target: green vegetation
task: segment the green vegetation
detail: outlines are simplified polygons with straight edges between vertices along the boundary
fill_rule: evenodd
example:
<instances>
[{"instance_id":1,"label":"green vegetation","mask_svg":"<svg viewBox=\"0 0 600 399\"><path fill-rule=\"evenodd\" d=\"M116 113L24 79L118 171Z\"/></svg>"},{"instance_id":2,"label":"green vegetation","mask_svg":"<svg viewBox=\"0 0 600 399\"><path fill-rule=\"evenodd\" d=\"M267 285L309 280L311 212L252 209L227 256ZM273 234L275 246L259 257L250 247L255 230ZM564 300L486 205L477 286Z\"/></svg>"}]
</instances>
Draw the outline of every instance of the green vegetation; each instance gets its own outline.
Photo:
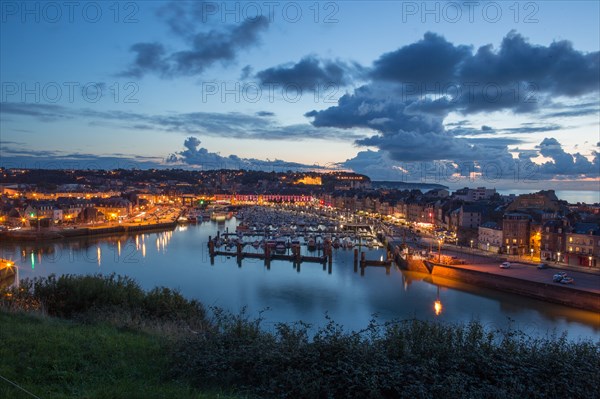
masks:
<instances>
[{"instance_id":1,"label":"green vegetation","mask_svg":"<svg viewBox=\"0 0 600 399\"><path fill-rule=\"evenodd\" d=\"M87 325L48 317L0 312L0 375L18 384L30 392L43 399L60 398L208 398L217 398L218 394L204 394L184 383L167 379L168 369L167 343L162 337L131 331L120 331L115 327L104 325ZM31 399L32 397L0 379L0 398Z\"/></svg>"},{"instance_id":2,"label":"green vegetation","mask_svg":"<svg viewBox=\"0 0 600 399\"><path fill-rule=\"evenodd\" d=\"M21 287L0 294L0 309L15 311L24 309L69 319L65 320L0 313L0 338L3 343L0 353L0 374L42 397L171 398L204 397L198 392L235 392L254 397L277 398L524 398L585 398L600 397L600 342L569 342L564 336L535 339L513 330L491 332L475 322L459 326L411 320L377 325L374 320L363 332L346 332L332 321L314 333L307 324L279 324L271 332L261 328L261 321L213 309L209 320L200 303L187 300L172 290L161 288L146 292L130 279L112 276L63 276L24 282ZM0 397L26 397L8 384L0 380Z\"/></svg>"},{"instance_id":3,"label":"green vegetation","mask_svg":"<svg viewBox=\"0 0 600 399\"><path fill-rule=\"evenodd\" d=\"M258 321L250 321L238 316L218 315L216 329L187 339L177 350L173 366L177 375L183 375L198 387L236 386L244 392L257 394L262 397L287 398L543 398L583 398L600 397L600 343L568 342L564 336L545 339L532 339L514 331L486 331L481 324L474 322L464 326L458 326L412 320L379 326L374 323L360 333L348 333L332 321L310 338L308 326L300 324L294 326L279 324L273 333L263 332Z\"/></svg>"}]
</instances>

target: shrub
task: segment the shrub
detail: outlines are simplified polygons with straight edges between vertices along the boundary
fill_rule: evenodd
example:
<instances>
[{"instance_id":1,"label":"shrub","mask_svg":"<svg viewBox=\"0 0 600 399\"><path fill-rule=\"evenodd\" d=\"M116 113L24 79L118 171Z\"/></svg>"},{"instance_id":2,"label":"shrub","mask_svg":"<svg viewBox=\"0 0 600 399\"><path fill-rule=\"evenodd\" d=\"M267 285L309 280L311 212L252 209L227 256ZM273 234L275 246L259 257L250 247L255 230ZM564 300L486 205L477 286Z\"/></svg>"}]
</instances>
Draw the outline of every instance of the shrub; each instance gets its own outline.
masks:
<instances>
[{"instance_id":1,"label":"shrub","mask_svg":"<svg viewBox=\"0 0 600 399\"><path fill-rule=\"evenodd\" d=\"M234 387L245 393L268 398L462 398L466 397L509 398L600 397L600 389L596 383L600 378L600 343L570 342L563 338L532 339L516 331L487 331L477 322L459 326L413 320L376 325L373 321L364 331L348 333L331 320L310 338L308 325L302 323L277 325L274 332L261 331L258 321L250 321L243 316L227 316L218 310L215 323L218 327L184 341L175 351L172 368L175 376L183 376L202 388Z\"/></svg>"},{"instance_id":2,"label":"shrub","mask_svg":"<svg viewBox=\"0 0 600 399\"><path fill-rule=\"evenodd\" d=\"M148 322L165 323L175 328L198 329L204 328L206 324L204 307L198 301L185 299L179 292L163 287L146 292L130 277L111 275L107 276L97 275L63 275L59 277L52 275L47 277L22 280L19 288L12 288L0 293L0 307L10 310L41 310L52 316L67 318L76 318L86 321L108 321L120 326L134 327L148 326Z\"/></svg>"}]
</instances>

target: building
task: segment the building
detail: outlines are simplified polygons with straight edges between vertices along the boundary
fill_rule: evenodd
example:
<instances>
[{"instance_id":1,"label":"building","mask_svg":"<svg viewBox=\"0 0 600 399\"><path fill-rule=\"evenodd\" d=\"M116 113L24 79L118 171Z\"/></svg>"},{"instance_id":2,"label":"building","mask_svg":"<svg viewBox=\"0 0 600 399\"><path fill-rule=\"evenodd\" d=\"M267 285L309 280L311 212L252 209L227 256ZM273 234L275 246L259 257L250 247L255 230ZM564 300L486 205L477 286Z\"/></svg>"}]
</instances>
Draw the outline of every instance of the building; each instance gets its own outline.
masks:
<instances>
[{"instance_id":1,"label":"building","mask_svg":"<svg viewBox=\"0 0 600 399\"><path fill-rule=\"evenodd\" d=\"M503 231L501 226L494 222L487 222L480 225L478 229L478 245L479 249L486 251L495 253L499 253L502 247L503 243Z\"/></svg>"},{"instance_id":2,"label":"building","mask_svg":"<svg viewBox=\"0 0 600 399\"><path fill-rule=\"evenodd\" d=\"M466 228L473 229L478 228L481 223L481 219L482 215L481 210L479 207L472 205L464 205L460 207L459 213L458 224L459 228Z\"/></svg>"},{"instance_id":3,"label":"building","mask_svg":"<svg viewBox=\"0 0 600 399\"><path fill-rule=\"evenodd\" d=\"M465 187L454 192L453 197L456 199L462 200L466 202L473 202L481 200L485 200L489 199L496 193L496 189L487 189L484 187L479 187L475 189Z\"/></svg>"},{"instance_id":4,"label":"building","mask_svg":"<svg viewBox=\"0 0 600 399\"><path fill-rule=\"evenodd\" d=\"M560 255L565 253L565 239L568 222L564 219L548 220L542 225L541 238L540 259L548 261L557 261Z\"/></svg>"},{"instance_id":5,"label":"building","mask_svg":"<svg viewBox=\"0 0 600 399\"><path fill-rule=\"evenodd\" d=\"M100 213L102 213L107 220L116 220L128 216L132 211L132 204L129 200L119 197L114 197L106 199L98 200L95 207Z\"/></svg>"},{"instance_id":6,"label":"building","mask_svg":"<svg viewBox=\"0 0 600 399\"><path fill-rule=\"evenodd\" d=\"M566 251L564 256L561 260L570 265L593 267L599 267L600 265L598 261L600 257L600 226L595 223L578 223L573 226L571 231L566 233Z\"/></svg>"},{"instance_id":7,"label":"building","mask_svg":"<svg viewBox=\"0 0 600 399\"><path fill-rule=\"evenodd\" d=\"M461 207L454 210L450 212L449 219L449 226L452 231L456 232L460 229L477 229L481 223L482 213L480 208L476 206L472 205L462 205Z\"/></svg>"},{"instance_id":8,"label":"building","mask_svg":"<svg viewBox=\"0 0 600 399\"><path fill-rule=\"evenodd\" d=\"M529 253L530 247L530 228L531 216L526 214L513 212L515 213L506 213L503 218L503 223L502 227L503 235L503 252L512 255L517 255L522 256Z\"/></svg>"}]
</instances>

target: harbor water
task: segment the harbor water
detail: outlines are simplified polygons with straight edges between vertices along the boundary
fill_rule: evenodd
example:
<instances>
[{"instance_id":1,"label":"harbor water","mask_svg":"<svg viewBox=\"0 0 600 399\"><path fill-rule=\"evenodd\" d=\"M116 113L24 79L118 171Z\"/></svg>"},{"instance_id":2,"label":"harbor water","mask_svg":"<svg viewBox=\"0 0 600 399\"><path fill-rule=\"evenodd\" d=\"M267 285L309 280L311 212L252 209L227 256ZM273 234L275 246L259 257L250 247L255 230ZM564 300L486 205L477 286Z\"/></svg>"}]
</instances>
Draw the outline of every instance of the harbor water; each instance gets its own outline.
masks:
<instances>
[{"instance_id":1,"label":"harbor water","mask_svg":"<svg viewBox=\"0 0 600 399\"><path fill-rule=\"evenodd\" d=\"M280 322L303 321L317 327L325 324L328 316L347 330L363 330L373 317L380 321L411 319L437 320L450 323L463 323L476 320L491 329L515 328L537 337L566 333L570 340L585 339L600 340L600 315L528 298L473 286L418 273L401 271L395 267L368 267L362 272L353 268L354 255L352 249L333 249L333 263L331 268L318 263L303 262L298 268L290 261L273 260L268 268L261 259L243 259L240 265L235 257L217 256L211 264L207 245L208 237L219 231L235 231L236 221L232 219L224 223L209 222L179 226L173 231L106 237L83 238L41 243L0 243L0 257L17 261L20 279L63 274L117 274L130 276L147 290L159 285L177 289L186 297L198 299L207 307L219 307L234 313L244 311L251 317L261 316L267 329ZM384 250L363 248L367 259L378 260L385 256ZM261 251L248 245L244 251ZM311 254L303 247L302 254Z\"/></svg>"}]
</instances>

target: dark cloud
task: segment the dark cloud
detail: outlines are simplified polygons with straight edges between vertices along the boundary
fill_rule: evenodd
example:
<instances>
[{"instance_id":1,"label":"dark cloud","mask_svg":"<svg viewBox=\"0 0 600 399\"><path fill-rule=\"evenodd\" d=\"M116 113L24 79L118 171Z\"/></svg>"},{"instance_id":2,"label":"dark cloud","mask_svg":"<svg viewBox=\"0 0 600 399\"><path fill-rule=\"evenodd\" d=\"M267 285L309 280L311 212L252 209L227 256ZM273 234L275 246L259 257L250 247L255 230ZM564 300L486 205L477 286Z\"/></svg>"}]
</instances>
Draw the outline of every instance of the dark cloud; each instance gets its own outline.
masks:
<instances>
[{"instance_id":1,"label":"dark cloud","mask_svg":"<svg viewBox=\"0 0 600 399\"><path fill-rule=\"evenodd\" d=\"M590 115L600 115L600 108L596 105L597 106L588 107L574 106L567 109L561 111L549 112L543 115L544 118L555 118L576 117Z\"/></svg>"},{"instance_id":2,"label":"dark cloud","mask_svg":"<svg viewBox=\"0 0 600 399\"><path fill-rule=\"evenodd\" d=\"M168 62L165 58L166 51L163 45L159 43L136 43L130 47L130 51L135 54L135 58L129 69L120 74L120 76L140 78L147 73L155 73L162 77L168 74L170 67Z\"/></svg>"},{"instance_id":3,"label":"dark cloud","mask_svg":"<svg viewBox=\"0 0 600 399\"><path fill-rule=\"evenodd\" d=\"M386 93L384 88L372 85L367 85L356 89L353 94L346 94L339 99L337 105L320 111L311 111L304 115L313 119L311 123L317 127L333 127L349 129L358 127L363 128L369 128L381 132L412 131L423 133L432 131L439 132L443 131L442 118L438 115L428 115L419 111L427 107L426 100L418 103L414 101L403 102L391 93Z\"/></svg>"},{"instance_id":4,"label":"dark cloud","mask_svg":"<svg viewBox=\"0 0 600 399\"><path fill-rule=\"evenodd\" d=\"M270 117L275 116L275 113L268 111L259 111L255 113L257 116L266 117Z\"/></svg>"},{"instance_id":5,"label":"dark cloud","mask_svg":"<svg viewBox=\"0 0 600 399\"><path fill-rule=\"evenodd\" d=\"M460 80L466 82L493 82L502 86L508 86L518 82L532 82L539 91L550 93L554 95L577 96L599 90L600 51L585 53L575 50L569 41L552 42L549 46L532 45L521 35L512 30L503 40L498 52L494 52L491 45L480 47L475 55L466 59L459 72Z\"/></svg>"},{"instance_id":6,"label":"dark cloud","mask_svg":"<svg viewBox=\"0 0 600 399\"><path fill-rule=\"evenodd\" d=\"M174 35L186 38L190 38L194 34L199 24L206 25L213 21L209 17L214 14L219 15L220 3L212 1L193 1L173 0L158 8L157 12L157 16L165 21L170 30Z\"/></svg>"},{"instance_id":7,"label":"dark cloud","mask_svg":"<svg viewBox=\"0 0 600 399\"><path fill-rule=\"evenodd\" d=\"M440 160L481 164L490 159L512 168L514 161L507 146L523 143L525 139L507 138L506 135L523 135L561 130L563 126L551 124L526 123L516 127L497 129L484 125L479 129L471 128L466 120L446 125L453 128L447 131L443 122L450 112L466 115L474 113L507 110L516 113L537 113L540 106L551 108L553 96L582 96L598 92L598 52L585 53L574 50L570 43L563 41L544 46L532 45L513 31L504 38L497 52L491 45L480 47L474 55L469 47L454 45L440 36L428 32L422 40L381 56L374 64L370 74L372 81L341 97L335 106L305 113L315 127L332 127L346 129L369 129L376 134L354 141L359 146L373 147L385 152L390 159L395 161L430 162ZM562 169L568 173L585 169L587 157L567 154L573 165ZM566 65L575 69L578 76L566 71ZM453 84L453 90L443 90L446 83ZM548 165L543 173L552 174ZM597 104L591 103L589 108L597 108ZM562 174L558 168L553 173Z\"/></svg>"},{"instance_id":8,"label":"dark cloud","mask_svg":"<svg viewBox=\"0 0 600 399\"><path fill-rule=\"evenodd\" d=\"M237 25L228 26L224 29L212 29L206 32L197 32L186 39L188 49L172 52L168 54L164 46L159 43L137 43L131 46L130 51L136 54L134 61L120 76L140 77L152 72L162 77L189 76L201 74L207 68L218 62L227 63L235 60L238 52L251 47L257 44L261 33L267 29L269 23L267 17L261 16L254 19L247 19Z\"/></svg>"},{"instance_id":9,"label":"dark cloud","mask_svg":"<svg viewBox=\"0 0 600 399\"><path fill-rule=\"evenodd\" d=\"M453 44L437 34L427 32L422 40L383 55L375 61L369 75L375 81L383 81L404 86L403 94L406 98L430 96L446 97L452 110L465 114L509 109L514 112L532 112L549 103L554 96L578 97L585 94L598 92L600 83L600 52L585 53L574 49L569 41L552 42L549 46L532 45L522 36L512 30L503 40L497 52L492 45L482 46L473 54L471 47Z\"/></svg>"},{"instance_id":10,"label":"dark cloud","mask_svg":"<svg viewBox=\"0 0 600 399\"><path fill-rule=\"evenodd\" d=\"M314 56L308 56L301 59L297 64L286 64L270 68L257 72L255 76L264 84L293 85L302 89L315 90L332 85L336 87L344 86L349 84L353 81L354 77L363 73L363 68L354 62L350 64L339 61L324 60Z\"/></svg>"},{"instance_id":11,"label":"dark cloud","mask_svg":"<svg viewBox=\"0 0 600 399\"><path fill-rule=\"evenodd\" d=\"M452 82L456 81L458 67L465 59L471 55L471 48L467 46L455 46L447 41L443 37L431 32L427 32L422 40L381 56L374 64L370 74L375 80L382 80L398 82L428 83L437 82Z\"/></svg>"},{"instance_id":12,"label":"dark cloud","mask_svg":"<svg viewBox=\"0 0 600 399\"><path fill-rule=\"evenodd\" d=\"M246 65L241 71L240 80L245 80L249 78L252 74L253 69L250 65Z\"/></svg>"}]
</instances>

